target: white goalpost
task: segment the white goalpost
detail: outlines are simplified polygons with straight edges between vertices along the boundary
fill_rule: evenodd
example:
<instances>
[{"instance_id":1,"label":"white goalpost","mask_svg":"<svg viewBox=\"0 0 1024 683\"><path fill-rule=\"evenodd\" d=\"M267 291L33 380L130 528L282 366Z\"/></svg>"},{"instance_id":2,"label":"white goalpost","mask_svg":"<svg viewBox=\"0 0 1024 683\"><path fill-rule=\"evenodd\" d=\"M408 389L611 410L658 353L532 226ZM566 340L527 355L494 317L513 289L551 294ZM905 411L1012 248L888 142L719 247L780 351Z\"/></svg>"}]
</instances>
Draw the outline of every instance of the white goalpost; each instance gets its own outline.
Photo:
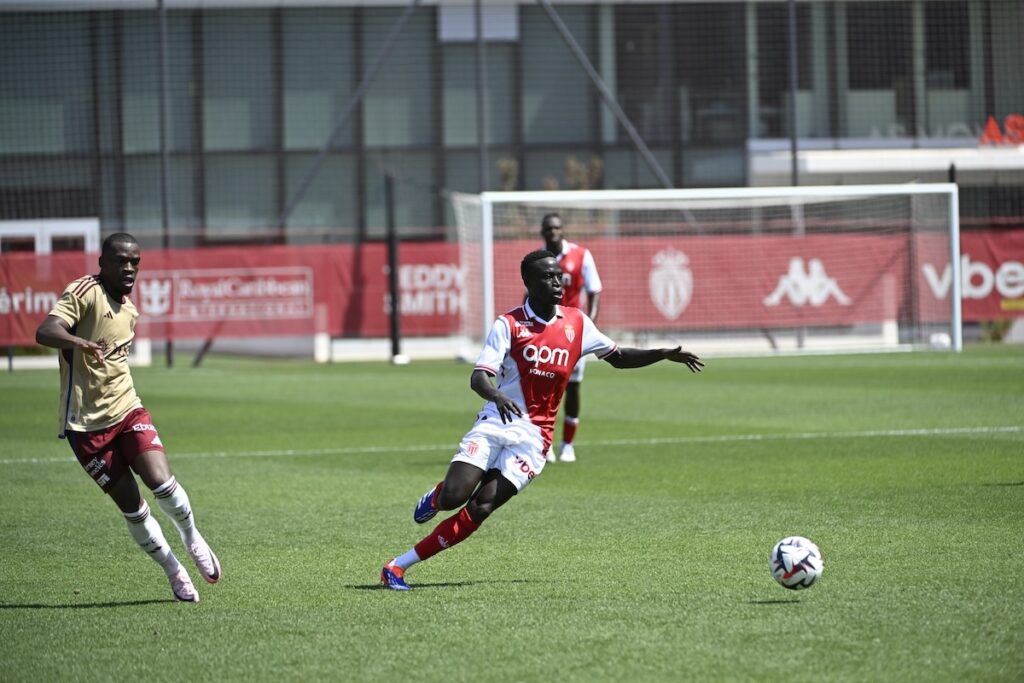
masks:
<instances>
[{"instance_id":1,"label":"white goalpost","mask_svg":"<svg viewBox=\"0 0 1024 683\"><path fill-rule=\"evenodd\" d=\"M958 200L956 184L931 184L651 190L504 192L453 195L466 295L460 333L478 344L497 314L522 302L523 292L518 267L523 254L544 246L538 230L543 215L554 212L562 216L568 239L592 250L603 284L598 325L622 344L680 344L705 354L817 353L962 348Z\"/></svg>"}]
</instances>

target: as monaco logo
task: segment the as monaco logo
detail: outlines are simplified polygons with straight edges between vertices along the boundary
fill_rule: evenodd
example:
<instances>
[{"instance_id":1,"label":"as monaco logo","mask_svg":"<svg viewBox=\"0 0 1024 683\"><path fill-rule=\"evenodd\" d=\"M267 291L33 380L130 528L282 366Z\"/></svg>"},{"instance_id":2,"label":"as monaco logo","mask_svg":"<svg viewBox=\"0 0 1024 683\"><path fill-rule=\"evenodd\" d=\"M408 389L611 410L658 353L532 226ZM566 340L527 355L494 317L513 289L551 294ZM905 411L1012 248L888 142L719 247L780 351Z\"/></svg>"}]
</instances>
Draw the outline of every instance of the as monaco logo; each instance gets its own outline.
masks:
<instances>
[{"instance_id":1,"label":"as monaco logo","mask_svg":"<svg viewBox=\"0 0 1024 683\"><path fill-rule=\"evenodd\" d=\"M575 330L573 326L567 325L564 329L565 335L568 341L571 343L575 340Z\"/></svg>"},{"instance_id":2,"label":"as monaco logo","mask_svg":"<svg viewBox=\"0 0 1024 683\"><path fill-rule=\"evenodd\" d=\"M687 307L691 299L693 290L693 277L688 265L688 258L683 252L670 248L658 251L652 259L654 266L649 275L649 290L651 301L662 315L668 320L676 320Z\"/></svg>"},{"instance_id":3,"label":"as monaco logo","mask_svg":"<svg viewBox=\"0 0 1024 683\"><path fill-rule=\"evenodd\" d=\"M142 297L141 298L142 309L149 315L156 316L165 315L171 308L171 293L172 281L167 279L144 279L139 282Z\"/></svg>"}]
</instances>

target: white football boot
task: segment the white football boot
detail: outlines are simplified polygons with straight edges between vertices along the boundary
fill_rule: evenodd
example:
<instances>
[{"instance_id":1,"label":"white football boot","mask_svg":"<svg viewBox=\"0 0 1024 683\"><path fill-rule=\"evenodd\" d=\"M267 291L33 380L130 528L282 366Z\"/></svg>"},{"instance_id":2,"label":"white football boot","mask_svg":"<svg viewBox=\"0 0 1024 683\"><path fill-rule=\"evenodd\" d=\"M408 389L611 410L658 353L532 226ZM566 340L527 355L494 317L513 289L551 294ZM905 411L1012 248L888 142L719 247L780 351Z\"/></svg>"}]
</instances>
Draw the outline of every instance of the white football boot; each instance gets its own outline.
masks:
<instances>
[{"instance_id":1,"label":"white football boot","mask_svg":"<svg viewBox=\"0 0 1024 683\"><path fill-rule=\"evenodd\" d=\"M567 462L571 463L576 461L576 458L573 445L570 443L563 443L560 449L560 462Z\"/></svg>"},{"instance_id":2,"label":"white football boot","mask_svg":"<svg viewBox=\"0 0 1024 683\"><path fill-rule=\"evenodd\" d=\"M200 598L186 569L182 566L173 574L168 577L170 582L173 594L176 599L183 602L187 602L198 603Z\"/></svg>"}]
</instances>

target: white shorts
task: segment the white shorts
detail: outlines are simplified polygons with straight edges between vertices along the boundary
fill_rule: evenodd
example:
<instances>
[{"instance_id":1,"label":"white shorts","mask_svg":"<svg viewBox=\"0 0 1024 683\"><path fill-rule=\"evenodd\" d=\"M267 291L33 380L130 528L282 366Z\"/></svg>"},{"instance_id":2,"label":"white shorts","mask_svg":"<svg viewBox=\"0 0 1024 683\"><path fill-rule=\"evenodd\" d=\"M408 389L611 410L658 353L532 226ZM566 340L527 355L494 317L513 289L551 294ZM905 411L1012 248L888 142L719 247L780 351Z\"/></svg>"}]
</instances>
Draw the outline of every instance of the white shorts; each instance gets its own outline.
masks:
<instances>
[{"instance_id":1,"label":"white shorts","mask_svg":"<svg viewBox=\"0 0 1024 683\"><path fill-rule=\"evenodd\" d=\"M581 356L572 371L568 381L578 383L583 381L584 372L587 356Z\"/></svg>"},{"instance_id":2,"label":"white shorts","mask_svg":"<svg viewBox=\"0 0 1024 683\"><path fill-rule=\"evenodd\" d=\"M502 424L499 418L490 417L477 421L471 430L465 434L460 443L458 451L452 458L452 462L464 462L477 467L486 472L495 468L520 491L542 471L545 464L544 445L539 429L531 423L524 421L517 421L511 424Z\"/></svg>"}]
</instances>

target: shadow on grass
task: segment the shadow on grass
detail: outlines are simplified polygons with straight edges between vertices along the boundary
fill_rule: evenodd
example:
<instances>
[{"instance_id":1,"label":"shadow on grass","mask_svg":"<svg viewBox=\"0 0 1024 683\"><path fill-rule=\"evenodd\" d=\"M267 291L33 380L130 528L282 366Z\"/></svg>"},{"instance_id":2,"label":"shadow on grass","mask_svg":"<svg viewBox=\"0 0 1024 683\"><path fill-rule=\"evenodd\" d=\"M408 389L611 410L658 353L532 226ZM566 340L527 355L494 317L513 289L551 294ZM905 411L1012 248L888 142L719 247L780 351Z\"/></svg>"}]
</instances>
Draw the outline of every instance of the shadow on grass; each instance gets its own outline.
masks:
<instances>
[{"instance_id":1,"label":"shadow on grass","mask_svg":"<svg viewBox=\"0 0 1024 683\"><path fill-rule=\"evenodd\" d=\"M414 583L409 586L413 589L432 589L459 588L477 585L498 584L531 583L531 581L524 579L510 579L506 580L488 580L466 581L440 582ZM380 583L362 584L346 585L345 588L356 590L388 590L387 587Z\"/></svg>"},{"instance_id":2,"label":"shadow on grass","mask_svg":"<svg viewBox=\"0 0 1024 683\"><path fill-rule=\"evenodd\" d=\"M6 603L0 602L0 610L17 609L78 609L109 608L133 606L138 606L171 603L177 603L178 601L172 598L167 599L156 599L113 602L77 603L61 604L27 603L22 604L16 603Z\"/></svg>"},{"instance_id":3,"label":"shadow on grass","mask_svg":"<svg viewBox=\"0 0 1024 683\"><path fill-rule=\"evenodd\" d=\"M999 482L984 484L984 486L993 487L1009 487L1024 486L1024 481L1014 481L1010 482Z\"/></svg>"},{"instance_id":4,"label":"shadow on grass","mask_svg":"<svg viewBox=\"0 0 1024 683\"><path fill-rule=\"evenodd\" d=\"M754 600L750 601L750 604L757 605L767 605L790 604L797 604L801 602L799 598L793 597L795 598L783 599L759 600Z\"/></svg>"}]
</instances>

